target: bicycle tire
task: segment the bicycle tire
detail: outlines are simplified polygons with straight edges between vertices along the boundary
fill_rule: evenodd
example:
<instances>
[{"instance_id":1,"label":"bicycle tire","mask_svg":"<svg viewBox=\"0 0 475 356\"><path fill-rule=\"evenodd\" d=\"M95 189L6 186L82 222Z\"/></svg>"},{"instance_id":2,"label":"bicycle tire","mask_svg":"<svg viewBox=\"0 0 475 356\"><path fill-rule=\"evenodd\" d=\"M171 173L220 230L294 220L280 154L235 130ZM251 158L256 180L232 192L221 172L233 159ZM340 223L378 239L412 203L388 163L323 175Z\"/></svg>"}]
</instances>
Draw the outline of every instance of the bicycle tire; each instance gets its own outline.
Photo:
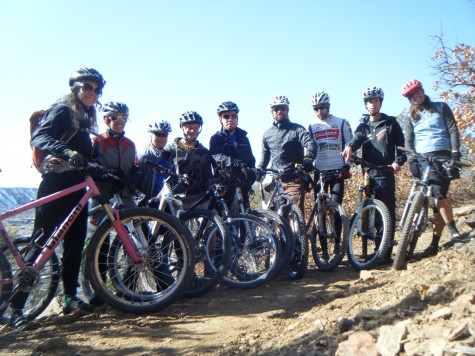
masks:
<instances>
[{"instance_id":1,"label":"bicycle tire","mask_svg":"<svg viewBox=\"0 0 475 356\"><path fill-rule=\"evenodd\" d=\"M86 268L87 276L96 294L107 304L123 312L137 315L156 312L168 306L181 297L193 277L194 255L193 240L190 232L183 223L171 215L149 208L132 208L119 211L121 222L128 231L131 240L144 258L144 263L134 264L128 257L126 251L112 226L110 220L103 221L92 237L87 251ZM110 246L107 253L106 262L100 257L102 244L110 234ZM106 270L106 279L104 277L103 266ZM140 245L139 240L144 241ZM105 266L100 265L105 262Z\"/></svg>"},{"instance_id":2,"label":"bicycle tire","mask_svg":"<svg viewBox=\"0 0 475 356\"><path fill-rule=\"evenodd\" d=\"M28 292L29 294L23 309L23 314L27 320L32 320L38 317L48 306L56 294L59 285L60 277L60 267L59 260L54 250L51 257L40 271L39 280ZM30 237L14 238L14 242L22 256L27 252L32 245L32 241ZM6 253L8 249L6 246L3 246L2 251L12 267L12 275L15 276L18 274L19 270L18 266L14 260L10 253ZM11 308L8 308L5 313L9 317L11 313Z\"/></svg>"},{"instance_id":3,"label":"bicycle tire","mask_svg":"<svg viewBox=\"0 0 475 356\"><path fill-rule=\"evenodd\" d=\"M13 289L13 283L2 283L0 286L0 306L2 306L0 309L0 318L4 315L7 310L8 306L4 305L10 296ZM0 252L0 277L2 281L8 280L12 280L12 272L10 264L7 258L1 249Z\"/></svg>"},{"instance_id":4,"label":"bicycle tire","mask_svg":"<svg viewBox=\"0 0 475 356\"><path fill-rule=\"evenodd\" d=\"M257 216L259 218L264 219L274 232L280 241L282 253L281 264L280 269L287 268L290 261L292 257L295 244L295 239L289 223L289 222L280 215L274 211L270 210L260 209L250 210L249 214Z\"/></svg>"},{"instance_id":5,"label":"bicycle tire","mask_svg":"<svg viewBox=\"0 0 475 356\"><path fill-rule=\"evenodd\" d=\"M343 208L339 203L333 202L324 202L321 207L324 214L324 222L322 223L325 227L325 231L319 231L319 224L318 220L322 215L317 212L317 224L312 223L311 240L312 256L319 270L326 272L335 270L342 261L348 249L349 233L349 224L347 215ZM341 221L341 230L338 234L339 226L335 221ZM334 218L339 216L339 220Z\"/></svg>"},{"instance_id":6,"label":"bicycle tire","mask_svg":"<svg viewBox=\"0 0 475 356\"><path fill-rule=\"evenodd\" d=\"M401 234L401 236L395 256L393 264L393 268L397 270L403 269L408 260L411 258L418 238L417 225L418 220L424 212L423 210L424 194L419 191L415 191L412 195L411 202ZM411 241L415 238L415 242Z\"/></svg>"},{"instance_id":7,"label":"bicycle tire","mask_svg":"<svg viewBox=\"0 0 475 356\"><path fill-rule=\"evenodd\" d=\"M94 294L94 291L87 277L86 268L87 252L90 240L89 236L86 240L82 253L81 265L80 269L79 282L79 289L78 293L81 294L89 301L93 298Z\"/></svg>"},{"instance_id":8,"label":"bicycle tire","mask_svg":"<svg viewBox=\"0 0 475 356\"><path fill-rule=\"evenodd\" d=\"M190 231L194 239L195 255L195 263L193 279L184 293L184 297L195 297L203 295L213 289L222 279L228 270L231 253L231 243L228 230L222 219L210 210L198 209L194 209L183 213L179 219L183 221Z\"/></svg>"},{"instance_id":9,"label":"bicycle tire","mask_svg":"<svg viewBox=\"0 0 475 356\"><path fill-rule=\"evenodd\" d=\"M226 219L226 223L229 229L232 245L232 251L229 269L227 274L223 278L222 283L228 286L243 289L248 289L255 288L264 284L276 275L279 269L281 262L281 248L280 241L263 220L248 214L237 214ZM248 232L253 232L252 237Z\"/></svg>"},{"instance_id":10,"label":"bicycle tire","mask_svg":"<svg viewBox=\"0 0 475 356\"><path fill-rule=\"evenodd\" d=\"M361 225L364 232L358 231L358 221L356 214L352 217L350 226L348 247L347 252L350 265L356 270L370 269L378 266L384 257L390 245L390 233L392 230L392 222L389 211L383 202L376 199L366 198L363 203L362 213L360 218L362 221ZM377 227L371 220L378 221L382 226L382 230ZM369 228L365 228L364 225L369 225ZM371 248L371 253L368 252Z\"/></svg>"},{"instance_id":11,"label":"bicycle tire","mask_svg":"<svg viewBox=\"0 0 475 356\"><path fill-rule=\"evenodd\" d=\"M306 228L302 213L298 207L294 205L291 205L289 211L285 212L285 217L291 228L295 241L291 259L288 265L287 272L288 276L293 280L297 280L304 277L308 269L309 248L309 244L305 228Z\"/></svg>"}]
</instances>

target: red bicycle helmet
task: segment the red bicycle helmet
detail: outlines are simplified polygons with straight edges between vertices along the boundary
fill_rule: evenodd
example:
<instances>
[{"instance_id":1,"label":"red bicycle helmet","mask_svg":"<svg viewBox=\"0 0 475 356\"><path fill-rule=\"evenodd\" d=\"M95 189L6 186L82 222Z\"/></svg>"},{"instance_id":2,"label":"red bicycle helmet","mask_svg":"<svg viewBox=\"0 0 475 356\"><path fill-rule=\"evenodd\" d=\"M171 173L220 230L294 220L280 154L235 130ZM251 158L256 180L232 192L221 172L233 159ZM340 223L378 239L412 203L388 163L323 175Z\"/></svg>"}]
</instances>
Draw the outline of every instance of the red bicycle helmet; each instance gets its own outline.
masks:
<instances>
[{"instance_id":1,"label":"red bicycle helmet","mask_svg":"<svg viewBox=\"0 0 475 356\"><path fill-rule=\"evenodd\" d=\"M422 83L419 81L415 79L407 82L402 88L402 94L404 97L408 97L415 89L420 88L422 89Z\"/></svg>"}]
</instances>

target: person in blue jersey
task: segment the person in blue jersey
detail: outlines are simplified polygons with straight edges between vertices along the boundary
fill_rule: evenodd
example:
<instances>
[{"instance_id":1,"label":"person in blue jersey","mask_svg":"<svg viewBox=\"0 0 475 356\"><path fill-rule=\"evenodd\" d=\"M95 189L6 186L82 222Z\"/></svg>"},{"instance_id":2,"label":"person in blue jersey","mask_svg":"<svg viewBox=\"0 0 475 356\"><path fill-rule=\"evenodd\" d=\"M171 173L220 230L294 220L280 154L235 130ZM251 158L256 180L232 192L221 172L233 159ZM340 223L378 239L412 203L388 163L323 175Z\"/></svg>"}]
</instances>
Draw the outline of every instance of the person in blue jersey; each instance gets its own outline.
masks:
<instances>
[{"instance_id":1,"label":"person in blue jersey","mask_svg":"<svg viewBox=\"0 0 475 356\"><path fill-rule=\"evenodd\" d=\"M238 127L238 118L239 108L233 101L227 101L220 104L217 109L217 113L221 126L221 130L215 133L210 139L209 151L218 167L224 166L231 169L233 174L241 188L245 207L249 208L249 195L256 178L254 171L256 160L253 154L250 142L246 131ZM230 187L224 197L227 203L231 204L234 197L235 187Z\"/></svg>"},{"instance_id":2,"label":"person in blue jersey","mask_svg":"<svg viewBox=\"0 0 475 356\"><path fill-rule=\"evenodd\" d=\"M451 161L451 165L460 160L460 136L453 112L447 104L442 102L433 102L425 93L421 82L417 80L410 80L402 87L402 95L410 101L409 115L405 122L405 140L407 148L430 157L444 158ZM431 171L429 178L432 188L432 194L435 200L433 234L431 243L424 253L429 256L437 254L439 247L439 239L446 224L448 228L453 242L459 241L461 237L454 221L452 206L447 196L450 185L451 178L445 174L441 166ZM423 159L411 159L410 164L412 175L418 178L427 165L427 161ZM457 168L453 169L454 174L458 173Z\"/></svg>"},{"instance_id":3,"label":"person in blue jersey","mask_svg":"<svg viewBox=\"0 0 475 356\"><path fill-rule=\"evenodd\" d=\"M146 196L148 199L158 196L164 185L164 180L169 176L165 173L160 171L156 166L147 163L146 161L166 167L168 167L167 158L163 153L166 145L168 141L168 137L172 130L170 123L164 120L153 120L148 125L147 130L150 136L150 142L145 149L143 153L139 156L140 172L140 177L138 187Z\"/></svg>"}]
</instances>

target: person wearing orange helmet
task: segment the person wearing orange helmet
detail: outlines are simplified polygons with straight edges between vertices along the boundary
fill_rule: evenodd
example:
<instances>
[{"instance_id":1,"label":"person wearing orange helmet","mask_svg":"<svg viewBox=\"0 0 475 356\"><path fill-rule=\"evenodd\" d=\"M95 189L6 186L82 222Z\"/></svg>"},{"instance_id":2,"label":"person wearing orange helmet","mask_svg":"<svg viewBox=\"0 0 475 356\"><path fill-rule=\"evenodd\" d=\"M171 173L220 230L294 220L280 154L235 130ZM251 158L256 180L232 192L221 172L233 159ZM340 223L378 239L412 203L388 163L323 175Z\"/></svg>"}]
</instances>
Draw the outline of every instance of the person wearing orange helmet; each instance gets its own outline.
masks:
<instances>
[{"instance_id":1,"label":"person wearing orange helmet","mask_svg":"<svg viewBox=\"0 0 475 356\"><path fill-rule=\"evenodd\" d=\"M405 147L428 157L436 157L450 160L451 166L461 159L460 148L460 136L453 112L445 102L433 102L425 93L421 82L417 80L409 80L402 88L402 95L408 99L410 103L408 117L405 123ZM438 253L440 236L446 224L448 228L453 242L459 241L461 237L459 232L455 225L451 203L447 198L451 177L431 170L430 177L432 192L435 201L434 214L433 237L430 246L425 250L425 255L434 255ZM420 174L428 164L424 159L411 159L410 164L412 175L420 179ZM442 167L438 168L439 172L445 171ZM456 168L452 172L457 173Z\"/></svg>"}]
</instances>

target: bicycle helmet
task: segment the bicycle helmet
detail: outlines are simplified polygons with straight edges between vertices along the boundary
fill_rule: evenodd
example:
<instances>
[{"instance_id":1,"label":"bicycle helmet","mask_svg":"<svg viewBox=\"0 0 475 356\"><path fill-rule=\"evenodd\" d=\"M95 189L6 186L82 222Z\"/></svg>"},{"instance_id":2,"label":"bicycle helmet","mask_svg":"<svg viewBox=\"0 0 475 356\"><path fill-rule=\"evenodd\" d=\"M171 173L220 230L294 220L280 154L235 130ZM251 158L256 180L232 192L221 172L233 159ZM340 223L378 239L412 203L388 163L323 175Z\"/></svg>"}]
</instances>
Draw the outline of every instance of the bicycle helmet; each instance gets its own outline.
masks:
<instances>
[{"instance_id":1,"label":"bicycle helmet","mask_svg":"<svg viewBox=\"0 0 475 356\"><path fill-rule=\"evenodd\" d=\"M171 125L166 121L165 120L157 121L156 121L152 120L148 125L148 131L150 134L155 133L160 133L162 132L167 133L171 133L172 131Z\"/></svg>"},{"instance_id":2,"label":"bicycle helmet","mask_svg":"<svg viewBox=\"0 0 475 356\"><path fill-rule=\"evenodd\" d=\"M218 106L217 110L217 114L219 115L223 112L228 111L235 111L237 115L239 113L239 109L237 105L234 102L230 101L226 101L228 102L224 102Z\"/></svg>"},{"instance_id":3,"label":"bicycle helmet","mask_svg":"<svg viewBox=\"0 0 475 356\"><path fill-rule=\"evenodd\" d=\"M370 87L365 90L363 94L363 99L366 104L366 101L372 98L380 98L381 102L383 101L384 97L384 93L382 89L378 87L374 86L375 87Z\"/></svg>"},{"instance_id":4,"label":"bicycle helmet","mask_svg":"<svg viewBox=\"0 0 475 356\"><path fill-rule=\"evenodd\" d=\"M404 85L402 88L402 94L404 97L408 97L415 89L419 88L423 89L422 84L420 81L413 79L415 80L411 80L404 84Z\"/></svg>"},{"instance_id":5,"label":"bicycle helmet","mask_svg":"<svg viewBox=\"0 0 475 356\"><path fill-rule=\"evenodd\" d=\"M73 87L76 82L92 81L97 83L101 89L105 86L106 82L100 73L96 70L92 68L84 67L83 67L76 70L70 75L69 84L71 88Z\"/></svg>"},{"instance_id":6,"label":"bicycle helmet","mask_svg":"<svg viewBox=\"0 0 475 356\"><path fill-rule=\"evenodd\" d=\"M271 109L278 106L286 106L288 109L289 105L289 101L287 97L282 95L272 97L270 104Z\"/></svg>"},{"instance_id":7,"label":"bicycle helmet","mask_svg":"<svg viewBox=\"0 0 475 356\"><path fill-rule=\"evenodd\" d=\"M197 123L201 125L202 127L203 123L203 119L202 118L197 112L193 111L188 111L184 113L183 113L180 118L179 120L180 122L180 129L184 124L193 123Z\"/></svg>"},{"instance_id":8,"label":"bicycle helmet","mask_svg":"<svg viewBox=\"0 0 475 356\"><path fill-rule=\"evenodd\" d=\"M324 104L328 106L330 105L330 99L329 95L325 92L323 91L321 91L311 96L310 100L310 104L313 106L321 105Z\"/></svg>"},{"instance_id":9,"label":"bicycle helmet","mask_svg":"<svg viewBox=\"0 0 475 356\"><path fill-rule=\"evenodd\" d=\"M111 116L116 115L125 116L129 114L129 110L126 104L118 102L108 102L103 106L102 111L104 114L104 116Z\"/></svg>"}]
</instances>

